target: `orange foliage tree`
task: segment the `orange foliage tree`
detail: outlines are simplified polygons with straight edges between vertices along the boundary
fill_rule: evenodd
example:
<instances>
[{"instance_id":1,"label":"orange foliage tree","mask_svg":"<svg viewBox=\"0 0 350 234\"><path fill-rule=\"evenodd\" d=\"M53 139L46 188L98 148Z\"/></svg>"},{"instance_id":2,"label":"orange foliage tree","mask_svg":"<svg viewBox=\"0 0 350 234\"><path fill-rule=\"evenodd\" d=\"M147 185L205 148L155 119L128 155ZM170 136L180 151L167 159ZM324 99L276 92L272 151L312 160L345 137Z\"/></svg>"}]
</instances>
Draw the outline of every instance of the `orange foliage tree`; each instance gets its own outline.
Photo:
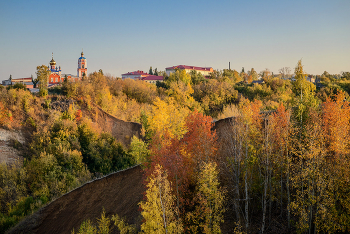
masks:
<instances>
[{"instance_id":1,"label":"orange foliage tree","mask_svg":"<svg viewBox=\"0 0 350 234\"><path fill-rule=\"evenodd\" d=\"M187 116L185 120L187 131L182 138L175 137L166 130L161 133L155 133L152 139L151 146L151 158L150 162L146 163L146 176L150 176L158 164L167 170L169 178L173 187L173 190L176 196L176 203L181 213L184 214L186 206L190 205L192 197L190 190L191 185L195 185L196 176L199 171L201 162L205 162L215 160L217 148L216 145L216 134L211 129L213 125L211 117L205 116L197 111L194 111Z\"/></svg>"},{"instance_id":2,"label":"orange foliage tree","mask_svg":"<svg viewBox=\"0 0 350 234\"><path fill-rule=\"evenodd\" d=\"M0 103L0 127L1 125L5 125L10 121L12 121L12 115L10 111L6 108L4 106L1 101Z\"/></svg>"},{"instance_id":3,"label":"orange foliage tree","mask_svg":"<svg viewBox=\"0 0 350 234\"><path fill-rule=\"evenodd\" d=\"M335 154L335 155L344 154L348 152L350 128L349 124L350 120L350 106L348 101L344 101L345 97L345 93L341 91L335 95L335 100L333 101L329 96L323 104L323 126L325 137L326 144L331 152Z\"/></svg>"}]
</instances>

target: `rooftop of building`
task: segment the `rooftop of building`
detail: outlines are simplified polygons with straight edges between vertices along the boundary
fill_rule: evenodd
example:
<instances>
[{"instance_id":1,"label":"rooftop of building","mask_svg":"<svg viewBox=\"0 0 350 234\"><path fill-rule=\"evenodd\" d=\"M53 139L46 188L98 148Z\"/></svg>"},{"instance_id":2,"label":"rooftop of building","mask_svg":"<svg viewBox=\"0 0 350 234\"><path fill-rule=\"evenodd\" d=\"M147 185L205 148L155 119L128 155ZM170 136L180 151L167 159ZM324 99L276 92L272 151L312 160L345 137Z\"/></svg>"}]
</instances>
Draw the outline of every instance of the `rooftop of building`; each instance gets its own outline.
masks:
<instances>
[{"instance_id":1,"label":"rooftop of building","mask_svg":"<svg viewBox=\"0 0 350 234\"><path fill-rule=\"evenodd\" d=\"M164 79L163 76L150 75L148 76L141 79L143 80L163 80Z\"/></svg>"},{"instance_id":2,"label":"rooftop of building","mask_svg":"<svg viewBox=\"0 0 350 234\"><path fill-rule=\"evenodd\" d=\"M13 82L31 82L32 80L32 78L30 77L26 78L17 78L10 80Z\"/></svg>"},{"instance_id":3,"label":"rooftop of building","mask_svg":"<svg viewBox=\"0 0 350 234\"><path fill-rule=\"evenodd\" d=\"M145 71L138 70L137 71L125 73L126 74L122 74L122 76L125 75L148 75L149 77L149 74L144 72Z\"/></svg>"},{"instance_id":4,"label":"rooftop of building","mask_svg":"<svg viewBox=\"0 0 350 234\"><path fill-rule=\"evenodd\" d=\"M178 66L167 67L166 70L182 69L194 70L207 71L211 71L213 70L212 67L199 67L195 66L181 65L176 65Z\"/></svg>"}]
</instances>

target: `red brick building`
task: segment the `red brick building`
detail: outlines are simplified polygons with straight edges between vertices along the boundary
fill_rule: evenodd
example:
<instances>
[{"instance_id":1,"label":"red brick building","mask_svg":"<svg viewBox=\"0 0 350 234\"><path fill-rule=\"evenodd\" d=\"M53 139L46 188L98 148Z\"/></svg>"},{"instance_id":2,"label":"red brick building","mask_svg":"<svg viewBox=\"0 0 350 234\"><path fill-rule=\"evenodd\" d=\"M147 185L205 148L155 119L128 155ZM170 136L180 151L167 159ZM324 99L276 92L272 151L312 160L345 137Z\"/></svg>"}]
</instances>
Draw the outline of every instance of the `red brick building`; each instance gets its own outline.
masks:
<instances>
[{"instance_id":1,"label":"red brick building","mask_svg":"<svg viewBox=\"0 0 350 234\"><path fill-rule=\"evenodd\" d=\"M82 79L81 78L85 75L83 74L87 75L87 64L85 56L84 58L84 54L82 51L81 56L78 60L77 76L75 76L71 74L62 74L61 72L61 68L60 66L56 67L56 62L53 58L53 54L52 56L52 60L50 62L49 69L51 73L49 77L49 86L50 86L61 83L64 81L65 76L67 76L68 81L75 82Z\"/></svg>"}]
</instances>

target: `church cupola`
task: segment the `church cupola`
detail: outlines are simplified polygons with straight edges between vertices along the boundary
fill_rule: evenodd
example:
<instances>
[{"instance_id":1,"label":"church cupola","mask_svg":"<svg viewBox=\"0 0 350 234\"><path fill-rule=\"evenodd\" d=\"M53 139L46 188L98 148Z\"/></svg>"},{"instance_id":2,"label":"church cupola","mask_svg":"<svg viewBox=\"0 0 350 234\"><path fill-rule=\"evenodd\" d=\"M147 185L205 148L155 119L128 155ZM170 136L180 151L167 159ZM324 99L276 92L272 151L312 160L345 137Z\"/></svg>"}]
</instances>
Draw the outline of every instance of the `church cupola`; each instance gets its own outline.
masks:
<instances>
[{"instance_id":1,"label":"church cupola","mask_svg":"<svg viewBox=\"0 0 350 234\"><path fill-rule=\"evenodd\" d=\"M53 52L52 54L52 60L50 62L50 68L51 70L55 70L56 64L55 60L53 58Z\"/></svg>"}]
</instances>

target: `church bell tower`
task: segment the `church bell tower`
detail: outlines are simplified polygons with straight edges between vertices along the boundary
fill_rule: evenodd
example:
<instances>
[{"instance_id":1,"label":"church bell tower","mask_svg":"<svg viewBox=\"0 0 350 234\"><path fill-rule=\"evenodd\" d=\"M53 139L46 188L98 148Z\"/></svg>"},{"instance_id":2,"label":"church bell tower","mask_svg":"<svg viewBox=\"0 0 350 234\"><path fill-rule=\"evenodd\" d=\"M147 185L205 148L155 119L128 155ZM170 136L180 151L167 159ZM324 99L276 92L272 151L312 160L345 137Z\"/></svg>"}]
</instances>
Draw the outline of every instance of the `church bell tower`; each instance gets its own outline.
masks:
<instances>
[{"instance_id":1,"label":"church bell tower","mask_svg":"<svg viewBox=\"0 0 350 234\"><path fill-rule=\"evenodd\" d=\"M86 58L84 56L83 50L81 53L81 57L78 60L78 64L77 75L80 79L81 77L82 79L84 72L86 76L87 74L87 67Z\"/></svg>"}]
</instances>

